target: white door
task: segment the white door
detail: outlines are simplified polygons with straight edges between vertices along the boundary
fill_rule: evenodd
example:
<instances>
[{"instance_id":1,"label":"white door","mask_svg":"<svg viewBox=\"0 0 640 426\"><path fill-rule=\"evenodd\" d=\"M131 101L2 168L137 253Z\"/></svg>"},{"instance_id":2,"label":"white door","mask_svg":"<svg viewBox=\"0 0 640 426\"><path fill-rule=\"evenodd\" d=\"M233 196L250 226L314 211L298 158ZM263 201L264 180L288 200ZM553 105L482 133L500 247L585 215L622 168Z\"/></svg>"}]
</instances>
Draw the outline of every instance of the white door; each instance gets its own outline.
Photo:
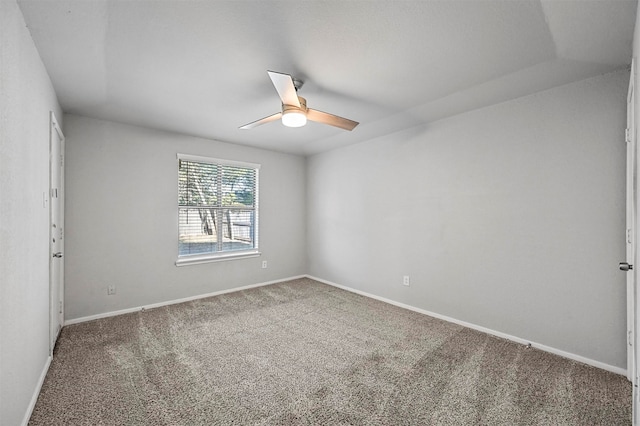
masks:
<instances>
[{"instance_id":1,"label":"white door","mask_svg":"<svg viewBox=\"0 0 640 426\"><path fill-rule=\"evenodd\" d=\"M638 158L637 141L635 125L635 61L632 61L627 102L627 127L626 131L627 153L627 196L626 203L627 207L626 216L627 227L626 238L626 261L620 265L622 270L626 270L627 278L627 377L632 383L633 425L640 425L640 392L638 392L638 368L640 361L639 341L636 331L640 329L640 325L637 310L640 303L637 299L640 295L637 290L637 274L632 265L640 266L640 262L636 261L637 253L637 239L636 216L639 211L637 192Z\"/></svg>"},{"instance_id":2,"label":"white door","mask_svg":"<svg viewBox=\"0 0 640 426\"><path fill-rule=\"evenodd\" d=\"M64 244L63 237L64 231L63 227L64 221L64 200L63 196L64 180L64 136L52 111L50 117L50 234L50 352L52 353L59 333L64 321L63 306L64 296L64 264L63 260Z\"/></svg>"}]
</instances>

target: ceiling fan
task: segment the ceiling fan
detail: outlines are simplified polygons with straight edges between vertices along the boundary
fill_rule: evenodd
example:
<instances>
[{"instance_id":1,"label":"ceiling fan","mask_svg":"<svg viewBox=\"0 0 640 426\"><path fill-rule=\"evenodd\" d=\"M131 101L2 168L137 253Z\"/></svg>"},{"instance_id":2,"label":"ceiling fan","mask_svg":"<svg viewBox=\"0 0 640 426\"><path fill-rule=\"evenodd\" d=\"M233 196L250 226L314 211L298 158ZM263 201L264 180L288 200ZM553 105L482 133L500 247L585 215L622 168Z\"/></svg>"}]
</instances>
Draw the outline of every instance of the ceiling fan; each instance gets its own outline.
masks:
<instances>
[{"instance_id":1,"label":"ceiling fan","mask_svg":"<svg viewBox=\"0 0 640 426\"><path fill-rule=\"evenodd\" d=\"M281 119L283 124L288 127L300 127L305 125L308 120L341 128L350 131L354 129L359 123L355 121L313 109L307 108L306 99L297 95L297 91L302 87L303 82L295 79L290 75L278 72L268 71L269 76L282 102L282 111L239 127L239 129L250 129L269 122Z\"/></svg>"}]
</instances>

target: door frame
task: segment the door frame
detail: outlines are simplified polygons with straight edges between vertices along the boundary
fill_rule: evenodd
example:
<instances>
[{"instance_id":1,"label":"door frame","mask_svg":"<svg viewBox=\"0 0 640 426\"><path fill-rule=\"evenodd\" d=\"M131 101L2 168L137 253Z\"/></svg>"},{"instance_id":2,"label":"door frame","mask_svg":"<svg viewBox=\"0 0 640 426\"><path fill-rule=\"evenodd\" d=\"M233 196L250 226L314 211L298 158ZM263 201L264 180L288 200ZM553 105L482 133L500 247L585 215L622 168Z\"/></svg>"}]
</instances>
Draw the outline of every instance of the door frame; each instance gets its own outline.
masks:
<instances>
[{"instance_id":1,"label":"door frame","mask_svg":"<svg viewBox=\"0 0 640 426\"><path fill-rule=\"evenodd\" d=\"M64 254L64 159L65 137L53 111L50 111L49 154L49 254L49 305L50 355L52 355L56 340L64 323L64 259L57 260L53 257L54 251L53 238L58 236L58 251ZM58 211L57 230L54 232L54 211L57 207ZM58 168L58 183L57 188L54 180L54 168ZM58 277L54 274L54 261L59 262ZM53 147L55 143L60 143L58 147ZM54 154L57 148L58 156ZM56 279L60 280L56 286Z\"/></svg>"}]
</instances>

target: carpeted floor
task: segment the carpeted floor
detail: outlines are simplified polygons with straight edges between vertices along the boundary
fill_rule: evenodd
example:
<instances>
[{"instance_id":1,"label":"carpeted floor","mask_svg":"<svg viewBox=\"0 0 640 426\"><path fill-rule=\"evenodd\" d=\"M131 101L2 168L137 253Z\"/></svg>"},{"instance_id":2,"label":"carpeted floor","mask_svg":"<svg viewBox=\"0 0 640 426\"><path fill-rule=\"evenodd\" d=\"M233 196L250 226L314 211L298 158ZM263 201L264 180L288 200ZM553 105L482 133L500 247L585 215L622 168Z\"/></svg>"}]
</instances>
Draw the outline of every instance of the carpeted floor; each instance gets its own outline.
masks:
<instances>
[{"instance_id":1,"label":"carpeted floor","mask_svg":"<svg viewBox=\"0 0 640 426\"><path fill-rule=\"evenodd\" d=\"M180 304L64 327L51 365L29 425L448 425L631 425L631 385L624 377L306 279L302 279Z\"/></svg>"}]
</instances>

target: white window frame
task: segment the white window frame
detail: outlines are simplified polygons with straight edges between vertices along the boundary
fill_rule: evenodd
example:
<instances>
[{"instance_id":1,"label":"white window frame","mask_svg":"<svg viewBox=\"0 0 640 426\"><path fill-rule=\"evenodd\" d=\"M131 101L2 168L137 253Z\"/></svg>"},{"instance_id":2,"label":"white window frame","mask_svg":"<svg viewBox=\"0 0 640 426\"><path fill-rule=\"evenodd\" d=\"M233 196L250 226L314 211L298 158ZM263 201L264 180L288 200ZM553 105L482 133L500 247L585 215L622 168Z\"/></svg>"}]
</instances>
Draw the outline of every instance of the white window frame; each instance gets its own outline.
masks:
<instances>
[{"instance_id":1,"label":"white window frame","mask_svg":"<svg viewBox=\"0 0 640 426\"><path fill-rule=\"evenodd\" d=\"M259 176L260 164L230 160L179 153L177 153L176 173L178 173L180 160L226 166L232 166L255 169L256 173L254 200L254 246L252 249L239 251L225 251L212 253L189 255L178 255L176 262L176 266L182 266L239 259L243 259L260 256L259 245ZM176 239L176 248L179 244L179 216L180 206L177 202L176 217L177 232ZM179 198L179 188L178 193L177 201ZM178 174L176 180L178 183Z\"/></svg>"}]
</instances>

